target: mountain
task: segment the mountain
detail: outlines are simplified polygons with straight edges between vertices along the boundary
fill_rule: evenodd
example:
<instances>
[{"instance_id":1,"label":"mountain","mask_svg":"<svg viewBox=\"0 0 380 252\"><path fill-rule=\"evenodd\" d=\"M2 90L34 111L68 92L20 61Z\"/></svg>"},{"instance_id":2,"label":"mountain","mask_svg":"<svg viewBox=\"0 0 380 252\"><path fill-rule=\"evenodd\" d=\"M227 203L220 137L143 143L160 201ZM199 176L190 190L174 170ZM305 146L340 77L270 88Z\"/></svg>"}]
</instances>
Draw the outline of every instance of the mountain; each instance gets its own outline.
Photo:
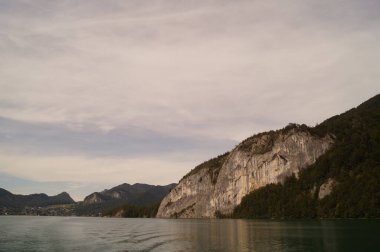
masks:
<instances>
[{"instance_id":1,"label":"mountain","mask_svg":"<svg viewBox=\"0 0 380 252\"><path fill-rule=\"evenodd\" d=\"M169 192L176 184L171 184L164 186L144 184L138 183L132 185L125 183L109 189L99 192L95 192L85 197L84 201L77 207L77 213L80 215L101 215L105 212L109 212L119 208L125 205L129 205L139 207L151 207L151 206L159 203Z\"/></svg>"},{"instance_id":2,"label":"mountain","mask_svg":"<svg viewBox=\"0 0 380 252\"><path fill-rule=\"evenodd\" d=\"M131 185L125 183L101 192L95 192L85 197L84 201L76 203L68 193L64 192L54 196L49 196L45 194L16 195L4 189L0 188L0 215L5 214L40 215L56 215L101 216L105 215L109 216L130 217L155 217L159 203L176 184L171 184L164 186L158 186L139 183Z\"/></svg>"},{"instance_id":3,"label":"mountain","mask_svg":"<svg viewBox=\"0 0 380 252\"><path fill-rule=\"evenodd\" d=\"M137 183L132 185L125 183L101 192L96 192L86 196L83 202L84 205L89 205L99 203L103 203L107 202L114 201L138 205L148 205L160 201L176 184L171 184L164 186L159 186L144 184Z\"/></svg>"},{"instance_id":4,"label":"mountain","mask_svg":"<svg viewBox=\"0 0 380 252\"><path fill-rule=\"evenodd\" d=\"M362 104L340 115L335 116L312 128L305 125L291 124L280 130L261 133L248 138L242 142L231 151L203 163L195 168L182 178L178 184L162 201L157 213L157 217L196 218L208 218L228 216L239 218L305 218L328 217L380 217L380 94Z\"/></svg>"},{"instance_id":5,"label":"mountain","mask_svg":"<svg viewBox=\"0 0 380 252\"><path fill-rule=\"evenodd\" d=\"M75 203L68 193L64 192L54 196L49 196L43 193L39 194L21 195L16 195L4 189L0 188L0 207L12 209L22 209L26 207L43 207L52 205L65 204L71 204Z\"/></svg>"}]
</instances>

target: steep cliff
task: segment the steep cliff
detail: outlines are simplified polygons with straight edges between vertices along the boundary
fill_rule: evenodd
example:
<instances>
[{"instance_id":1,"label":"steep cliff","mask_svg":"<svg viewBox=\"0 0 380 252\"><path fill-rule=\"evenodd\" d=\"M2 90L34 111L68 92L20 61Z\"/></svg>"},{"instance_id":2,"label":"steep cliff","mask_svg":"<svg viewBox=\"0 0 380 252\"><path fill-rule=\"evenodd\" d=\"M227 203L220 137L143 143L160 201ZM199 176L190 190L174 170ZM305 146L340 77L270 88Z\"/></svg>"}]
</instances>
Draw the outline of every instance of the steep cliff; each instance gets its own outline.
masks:
<instances>
[{"instance_id":1,"label":"steep cliff","mask_svg":"<svg viewBox=\"0 0 380 252\"><path fill-rule=\"evenodd\" d=\"M310 133L309 128L304 125L297 125L293 124L281 130L262 133L246 139L230 152L208 161L195 168L181 180L162 201L156 216L166 218L174 217L183 218L205 218L214 217L219 214L230 214L241 201L244 196L257 189L272 183L280 183L293 174L297 176L300 170L314 163L316 159L326 152L333 143L333 136L328 134L322 137Z\"/></svg>"},{"instance_id":2,"label":"steep cliff","mask_svg":"<svg viewBox=\"0 0 380 252\"><path fill-rule=\"evenodd\" d=\"M228 216L235 218L374 218L380 218L380 95L377 95L360 105L341 114L330 118L312 128L302 125L291 125L281 130L262 133L246 139L230 152L201 164L188 173L170 193L163 199L156 217L201 218Z\"/></svg>"},{"instance_id":3,"label":"steep cliff","mask_svg":"<svg viewBox=\"0 0 380 252\"><path fill-rule=\"evenodd\" d=\"M321 136L328 134L334 135L334 143L327 152L318 158L315 163L300 172L297 178L293 176L285 179L284 183L271 184L253 191L244 197L239 205L235 208L231 217L236 218L358 218L380 218L380 212L380 94L372 98L355 108L351 109L346 112L328 119L310 130L314 134Z\"/></svg>"}]
</instances>

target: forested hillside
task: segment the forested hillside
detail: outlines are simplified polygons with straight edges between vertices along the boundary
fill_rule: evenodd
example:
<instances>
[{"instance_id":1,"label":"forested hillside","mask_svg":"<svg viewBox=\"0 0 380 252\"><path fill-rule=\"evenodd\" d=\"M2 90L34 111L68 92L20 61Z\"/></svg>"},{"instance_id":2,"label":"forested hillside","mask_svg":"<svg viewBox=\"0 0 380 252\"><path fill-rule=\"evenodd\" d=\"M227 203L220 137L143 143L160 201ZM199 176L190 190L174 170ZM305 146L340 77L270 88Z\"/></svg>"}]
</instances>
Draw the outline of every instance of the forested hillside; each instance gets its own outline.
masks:
<instances>
[{"instance_id":1,"label":"forested hillside","mask_svg":"<svg viewBox=\"0 0 380 252\"><path fill-rule=\"evenodd\" d=\"M312 165L300 172L298 178L294 176L286 179L284 183L271 184L252 192L244 197L240 205L235 208L232 217L237 218L340 218L380 217L380 95L377 95L363 104L340 115L331 118L313 128L309 128L310 133L322 136L328 134L334 137L334 145ZM331 192L322 198L321 192L327 183L331 186Z\"/></svg>"}]
</instances>

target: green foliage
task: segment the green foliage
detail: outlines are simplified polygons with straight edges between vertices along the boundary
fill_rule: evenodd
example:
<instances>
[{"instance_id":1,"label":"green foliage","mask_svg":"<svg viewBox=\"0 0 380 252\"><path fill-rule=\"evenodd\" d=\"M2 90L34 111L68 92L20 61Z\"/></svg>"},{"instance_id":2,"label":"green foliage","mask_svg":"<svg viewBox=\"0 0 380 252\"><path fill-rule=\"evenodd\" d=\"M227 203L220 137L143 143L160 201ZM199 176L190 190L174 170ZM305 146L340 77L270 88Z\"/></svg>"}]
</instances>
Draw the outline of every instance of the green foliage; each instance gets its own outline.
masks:
<instances>
[{"instance_id":1,"label":"green foliage","mask_svg":"<svg viewBox=\"0 0 380 252\"><path fill-rule=\"evenodd\" d=\"M316 217L315 202L310 196L310 192L302 190L302 184L298 183L297 179L294 176L287 179L283 185L279 184L271 184L260 189L250 194L243 199L240 205L235 208L233 217L238 218L311 218Z\"/></svg>"},{"instance_id":2,"label":"green foliage","mask_svg":"<svg viewBox=\"0 0 380 252\"><path fill-rule=\"evenodd\" d=\"M298 180L294 177L287 178L283 184L272 184L256 190L244 197L240 205L235 208L233 217L238 218L313 218L317 217L336 218L380 217L380 94L373 98L358 107L340 115L331 118L313 128L308 128L309 132L315 135L324 136L329 134L335 137L333 146L312 165L300 172ZM333 178L336 182L332 193L321 200L318 199L318 188L329 178Z\"/></svg>"},{"instance_id":3,"label":"green foliage","mask_svg":"<svg viewBox=\"0 0 380 252\"><path fill-rule=\"evenodd\" d=\"M215 158L213 158L197 166L193 169L180 180L182 180L190 176L199 172L199 171L203 169L207 169L207 171L210 176L212 182L214 185L217 181L218 176L221 168L222 168L222 166L229 154L229 152L227 152Z\"/></svg>"},{"instance_id":4,"label":"green foliage","mask_svg":"<svg viewBox=\"0 0 380 252\"><path fill-rule=\"evenodd\" d=\"M102 214L102 216L114 216L121 215L118 217L133 218L153 218L156 216L160 203L146 206L131 205L129 204L124 205L120 207L105 211Z\"/></svg>"},{"instance_id":5,"label":"green foliage","mask_svg":"<svg viewBox=\"0 0 380 252\"><path fill-rule=\"evenodd\" d=\"M273 146L274 142L280 134L286 134L292 130L302 131L311 133L310 129L307 125L303 124L301 125L293 123L289 123L287 126L282 129L274 131L272 130L267 132L263 132L252 136L246 139L240 143L236 148L240 151L249 152L253 154L263 154L271 150Z\"/></svg>"},{"instance_id":6,"label":"green foliage","mask_svg":"<svg viewBox=\"0 0 380 252\"><path fill-rule=\"evenodd\" d=\"M64 204L70 205L76 202L71 198L69 194L65 193L66 192L53 196L49 196L43 193L39 194L21 195L14 194L4 189L0 188L0 208L4 207L8 209L8 211L14 214L22 214L25 207L32 207L30 208L39 207L47 207L53 205L66 205Z\"/></svg>"}]
</instances>

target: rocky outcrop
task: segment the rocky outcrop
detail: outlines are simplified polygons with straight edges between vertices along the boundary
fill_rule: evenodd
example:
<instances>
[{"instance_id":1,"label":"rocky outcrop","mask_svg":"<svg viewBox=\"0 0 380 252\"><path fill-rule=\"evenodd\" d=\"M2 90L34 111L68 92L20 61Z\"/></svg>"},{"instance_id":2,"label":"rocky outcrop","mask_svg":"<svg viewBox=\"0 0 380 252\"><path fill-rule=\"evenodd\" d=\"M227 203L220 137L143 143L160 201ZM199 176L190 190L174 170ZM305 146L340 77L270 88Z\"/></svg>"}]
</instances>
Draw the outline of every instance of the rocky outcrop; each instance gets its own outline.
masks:
<instances>
[{"instance_id":1,"label":"rocky outcrop","mask_svg":"<svg viewBox=\"0 0 380 252\"><path fill-rule=\"evenodd\" d=\"M320 186L318 196L319 199L322 199L329 195L332 192L335 182L333 179L329 178L327 181Z\"/></svg>"},{"instance_id":2,"label":"rocky outcrop","mask_svg":"<svg viewBox=\"0 0 380 252\"><path fill-rule=\"evenodd\" d=\"M283 182L285 178L293 174L297 177L300 170L314 163L316 159L327 151L333 142L333 137L328 135L323 137L319 137L311 134L306 126L292 125L281 130L262 133L247 139L230 152L209 161L197 167L182 179L179 183L162 201L156 217L167 218L173 217L184 218L211 218L218 214L230 214L241 201L243 197L252 191L269 184Z\"/></svg>"},{"instance_id":3,"label":"rocky outcrop","mask_svg":"<svg viewBox=\"0 0 380 252\"><path fill-rule=\"evenodd\" d=\"M91 194L87 196L86 196L83 202L84 205L87 205L100 203L104 202L109 199L105 196L97 192Z\"/></svg>"}]
</instances>

